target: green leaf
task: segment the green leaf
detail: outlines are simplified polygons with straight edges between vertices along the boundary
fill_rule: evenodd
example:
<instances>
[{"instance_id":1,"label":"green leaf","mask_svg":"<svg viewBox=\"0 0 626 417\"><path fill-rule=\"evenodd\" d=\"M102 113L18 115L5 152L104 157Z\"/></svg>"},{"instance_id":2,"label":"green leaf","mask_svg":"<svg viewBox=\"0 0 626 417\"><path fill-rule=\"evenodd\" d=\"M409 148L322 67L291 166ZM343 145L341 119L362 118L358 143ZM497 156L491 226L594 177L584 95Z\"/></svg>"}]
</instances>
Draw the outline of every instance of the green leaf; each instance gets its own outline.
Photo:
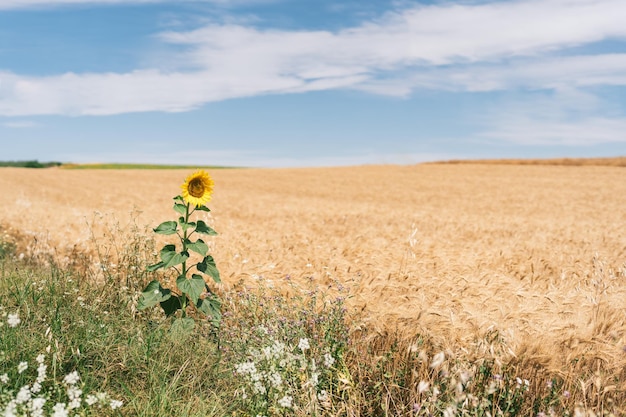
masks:
<instances>
[{"instance_id":1,"label":"green leaf","mask_svg":"<svg viewBox=\"0 0 626 417\"><path fill-rule=\"evenodd\" d=\"M208 251L208 246L203 240L199 239L195 242L192 242L188 240L186 240L186 247L204 257L206 256Z\"/></svg>"},{"instance_id":2,"label":"green leaf","mask_svg":"<svg viewBox=\"0 0 626 417\"><path fill-rule=\"evenodd\" d=\"M175 245L166 245L160 252L160 256L163 262L163 268L168 268L180 264L184 262L189 258L189 254L185 252L177 253Z\"/></svg>"},{"instance_id":3,"label":"green leaf","mask_svg":"<svg viewBox=\"0 0 626 417\"><path fill-rule=\"evenodd\" d=\"M216 236L218 234L215 230L209 227L204 221L200 220L198 220L197 225L195 231L199 233Z\"/></svg>"},{"instance_id":4,"label":"green leaf","mask_svg":"<svg viewBox=\"0 0 626 417\"><path fill-rule=\"evenodd\" d=\"M199 211L210 212L210 209L204 205L200 206L195 208Z\"/></svg>"},{"instance_id":5,"label":"green leaf","mask_svg":"<svg viewBox=\"0 0 626 417\"><path fill-rule=\"evenodd\" d=\"M166 265L162 262L148 266L146 269L148 272L153 272L159 269L164 267Z\"/></svg>"},{"instance_id":6,"label":"green leaf","mask_svg":"<svg viewBox=\"0 0 626 417\"><path fill-rule=\"evenodd\" d=\"M194 222L192 222L186 223L184 217L180 217L179 219L179 223L182 227L184 231L185 231L190 228L196 227L196 223Z\"/></svg>"},{"instance_id":7,"label":"green leaf","mask_svg":"<svg viewBox=\"0 0 626 417\"><path fill-rule=\"evenodd\" d=\"M221 321L221 303L218 297L212 294L204 299L199 300L198 304L196 305L197 309L206 315L212 317L216 321Z\"/></svg>"},{"instance_id":8,"label":"green leaf","mask_svg":"<svg viewBox=\"0 0 626 417\"><path fill-rule=\"evenodd\" d=\"M175 203L173 207L173 209L177 212L182 215L185 215L187 212L187 206L183 204Z\"/></svg>"},{"instance_id":9,"label":"green leaf","mask_svg":"<svg viewBox=\"0 0 626 417\"><path fill-rule=\"evenodd\" d=\"M155 233L167 235L175 234L177 230L177 223L174 221L167 221L162 223L154 229L153 230Z\"/></svg>"},{"instance_id":10,"label":"green leaf","mask_svg":"<svg viewBox=\"0 0 626 417\"><path fill-rule=\"evenodd\" d=\"M207 255L202 262L198 263L196 266L199 271L211 276L216 283L221 283L220 275L213 258L211 255Z\"/></svg>"},{"instance_id":11,"label":"green leaf","mask_svg":"<svg viewBox=\"0 0 626 417\"><path fill-rule=\"evenodd\" d=\"M185 276L181 276L177 279L176 283L178 288L192 300L194 304L197 304L200 296L205 290L205 282L201 275L193 274L191 279L187 279Z\"/></svg>"},{"instance_id":12,"label":"green leaf","mask_svg":"<svg viewBox=\"0 0 626 417\"><path fill-rule=\"evenodd\" d=\"M170 329L171 335L172 337L177 338L185 337L191 334L195 326L195 322L193 318L187 317L182 318L178 318L174 320Z\"/></svg>"},{"instance_id":13,"label":"green leaf","mask_svg":"<svg viewBox=\"0 0 626 417\"><path fill-rule=\"evenodd\" d=\"M176 297L171 297L164 301L160 302L160 305L167 317L169 317L176 313L177 310L182 308L179 297L175 296Z\"/></svg>"},{"instance_id":14,"label":"green leaf","mask_svg":"<svg viewBox=\"0 0 626 417\"><path fill-rule=\"evenodd\" d=\"M182 196L180 195L179 195L175 197L174 196L173 200L179 202L184 203L184 200Z\"/></svg>"},{"instance_id":15,"label":"green leaf","mask_svg":"<svg viewBox=\"0 0 626 417\"><path fill-rule=\"evenodd\" d=\"M154 280L149 283L143 291L138 301L137 307L139 311L156 305L158 303L168 300L171 296L171 291L162 287L158 281Z\"/></svg>"}]
</instances>

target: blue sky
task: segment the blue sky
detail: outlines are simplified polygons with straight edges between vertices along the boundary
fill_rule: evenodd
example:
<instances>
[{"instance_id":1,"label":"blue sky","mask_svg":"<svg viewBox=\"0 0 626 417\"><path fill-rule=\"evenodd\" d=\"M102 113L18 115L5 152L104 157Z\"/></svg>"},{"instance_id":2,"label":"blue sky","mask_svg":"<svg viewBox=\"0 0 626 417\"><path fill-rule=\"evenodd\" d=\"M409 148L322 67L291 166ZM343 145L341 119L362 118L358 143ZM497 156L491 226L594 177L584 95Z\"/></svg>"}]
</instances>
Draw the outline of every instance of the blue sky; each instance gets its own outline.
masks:
<instances>
[{"instance_id":1,"label":"blue sky","mask_svg":"<svg viewBox=\"0 0 626 417\"><path fill-rule=\"evenodd\" d=\"M626 156L626 1L620 0L409 1L397 0L0 0L0 160L36 159L69 162L137 162L278 167L351 165L381 163L406 164L444 159Z\"/></svg>"}]
</instances>

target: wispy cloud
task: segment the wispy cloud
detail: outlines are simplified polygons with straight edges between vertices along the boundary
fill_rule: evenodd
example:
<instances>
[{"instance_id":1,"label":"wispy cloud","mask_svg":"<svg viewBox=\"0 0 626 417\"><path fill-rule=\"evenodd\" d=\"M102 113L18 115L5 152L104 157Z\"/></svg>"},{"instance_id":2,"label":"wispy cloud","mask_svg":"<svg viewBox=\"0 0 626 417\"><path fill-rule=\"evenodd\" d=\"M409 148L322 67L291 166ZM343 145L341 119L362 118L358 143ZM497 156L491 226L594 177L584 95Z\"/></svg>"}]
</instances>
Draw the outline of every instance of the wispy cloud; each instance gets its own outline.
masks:
<instances>
[{"instance_id":1,"label":"wispy cloud","mask_svg":"<svg viewBox=\"0 0 626 417\"><path fill-rule=\"evenodd\" d=\"M49 7L52 6L62 6L84 4L116 4L139 3L153 3L161 1L159 0L0 0L0 10L20 9L35 8L45 6Z\"/></svg>"},{"instance_id":2,"label":"wispy cloud","mask_svg":"<svg viewBox=\"0 0 626 417\"><path fill-rule=\"evenodd\" d=\"M118 5L139 4L175 2L171 0L0 0L0 10L31 9L35 8L48 7L70 6L77 5ZM226 7L237 6L244 4L259 3L270 3L278 0L176 0L176 2L183 2L211 3Z\"/></svg>"},{"instance_id":3,"label":"wispy cloud","mask_svg":"<svg viewBox=\"0 0 626 417\"><path fill-rule=\"evenodd\" d=\"M480 121L483 125L483 131L475 136L479 140L486 140L494 142L506 141L511 143L525 145L569 146L588 146L600 143L626 143L626 115L620 115L609 104L593 94L570 88L547 93L534 93L527 97L519 97L513 101L506 101L499 103Z\"/></svg>"},{"instance_id":4,"label":"wispy cloud","mask_svg":"<svg viewBox=\"0 0 626 417\"><path fill-rule=\"evenodd\" d=\"M99 161L93 161L93 154L70 153L54 154L50 157L56 160L84 163L111 161L122 163L180 164L182 160L186 164L248 167L271 167L275 168L292 167L322 167L379 164L413 164L422 162L455 159L461 158L461 154L451 153L401 153L359 152L343 156L304 156L300 158L286 155L276 155L275 153L237 149L213 149L209 151L202 150L186 151L170 151L165 154L157 151L153 152L144 150L140 152L125 150L117 152L100 152L98 155Z\"/></svg>"},{"instance_id":5,"label":"wispy cloud","mask_svg":"<svg viewBox=\"0 0 626 417\"><path fill-rule=\"evenodd\" d=\"M121 73L62 74L31 78L8 72L0 73L0 115L15 116L48 114L99 115L149 111L179 112L195 108L209 102L254 95L345 88L360 89L379 94L408 95L416 89L424 88L457 91L486 91L521 88L556 89L604 85L626 85L626 54L556 56L556 51L604 40L626 38L626 9L622 0L520 0L516 1L474 4L449 4L411 7L388 13L378 19L339 31L295 31L262 29L241 25L209 25L193 31L171 31L159 34L159 40L179 48L178 55L166 57L167 62L152 69ZM0 9L19 1L0 1ZM172 68L171 62L181 62L180 66ZM40 0L28 0L33 5ZM64 0L69 3L81 0Z\"/></svg>"},{"instance_id":6,"label":"wispy cloud","mask_svg":"<svg viewBox=\"0 0 626 417\"><path fill-rule=\"evenodd\" d=\"M17 120L13 121L9 121L2 123L2 126L9 128L31 128L39 126L40 125L36 122L27 120Z\"/></svg>"}]
</instances>

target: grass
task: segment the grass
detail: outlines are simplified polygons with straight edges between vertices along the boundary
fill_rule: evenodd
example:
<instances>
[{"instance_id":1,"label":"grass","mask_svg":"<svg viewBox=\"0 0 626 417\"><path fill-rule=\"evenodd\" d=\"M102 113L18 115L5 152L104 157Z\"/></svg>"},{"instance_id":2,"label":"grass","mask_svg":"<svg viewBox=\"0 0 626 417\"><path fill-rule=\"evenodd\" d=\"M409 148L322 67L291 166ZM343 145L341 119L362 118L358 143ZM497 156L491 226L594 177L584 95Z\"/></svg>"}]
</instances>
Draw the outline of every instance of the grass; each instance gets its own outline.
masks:
<instances>
[{"instance_id":1,"label":"grass","mask_svg":"<svg viewBox=\"0 0 626 417\"><path fill-rule=\"evenodd\" d=\"M352 295L337 282L322 290L312 281L299 284L286 275L280 285L257 275L222 292L224 320L217 331L208 322L198 321L192 335L175 334L158 311L136 312L137 293L150 278L144 272L155 242L135 231L128 236L117 236L117 254L122 263L114 264L103 258L95 271L92 264L61 267L54 258L36 260L16 257L13 245L4 244L0 257L0 375L7 373L15 383L7 389L0 384L0 413L11 390L16 393L29 371L18 375L15 370L20 362L30 360L50 347L53 370L58 379L76 370L81 377L81 387L85 394L104 392L123 401L123 407L116 410L105 407L83 415L123 416L310 416L577 416L624 415L626 394L615 389L615 382L605 379L602 368L578 367L576 375L554 372L524 358L507 359L506 348L496 331L475 342L473 349L448 349L422 334L411 337L391 331L380 333L367 326L367 317L347 309L344 300ZM14 327L8 326L8 315L18 313L22 323Z\"/></svg>"}]
</instances>

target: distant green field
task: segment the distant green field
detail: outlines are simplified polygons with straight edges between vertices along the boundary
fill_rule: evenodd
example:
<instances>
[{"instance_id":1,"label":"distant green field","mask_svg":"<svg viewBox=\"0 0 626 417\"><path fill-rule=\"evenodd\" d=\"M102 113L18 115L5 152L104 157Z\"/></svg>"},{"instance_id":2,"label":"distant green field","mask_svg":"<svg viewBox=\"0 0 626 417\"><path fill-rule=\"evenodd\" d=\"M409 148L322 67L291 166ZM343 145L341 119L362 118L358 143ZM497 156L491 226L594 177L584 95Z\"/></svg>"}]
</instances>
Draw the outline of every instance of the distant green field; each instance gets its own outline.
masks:
<instances>
[{"instance_id":1,"label":"distant green field","mask_svg":"<svg viewBox=\"0 0 626 417\"><path fill-rule=\"evenodd\" d=\"M171 165L149 164L114 163L96 163L82 164L72 163L50 162L40 162L36 160L30 161L0 161L0 167L38 168L43 168L58 167L64 169L151 169L225 169L242 168L240 167L217 166L199 165Z\"/></svg>"},{"instance_id":2,"label":"distant green field","mask_svg":"<svg viewBox=\"0 0 626 417\"><path fill-rule=\"evenodd\" d=\"M37 168L44 168L55 167L63 164L59 162L40 162L36 160L31 160L27 161L0 161L0 167L14 167Z\"/></svg>"},{"instance_id":3,"label":"distant green field","mask_svg":"<svg viewBox=\"0 0 626 417\"><path fill-rule=\"evenodd\" d=\"M104 163L82 164L67 163L61 165L61 168L66 169L230 169L238 167L216 166L185 165L170 165L148 164L115 163Z\"/></svg>"}]
</instances>

